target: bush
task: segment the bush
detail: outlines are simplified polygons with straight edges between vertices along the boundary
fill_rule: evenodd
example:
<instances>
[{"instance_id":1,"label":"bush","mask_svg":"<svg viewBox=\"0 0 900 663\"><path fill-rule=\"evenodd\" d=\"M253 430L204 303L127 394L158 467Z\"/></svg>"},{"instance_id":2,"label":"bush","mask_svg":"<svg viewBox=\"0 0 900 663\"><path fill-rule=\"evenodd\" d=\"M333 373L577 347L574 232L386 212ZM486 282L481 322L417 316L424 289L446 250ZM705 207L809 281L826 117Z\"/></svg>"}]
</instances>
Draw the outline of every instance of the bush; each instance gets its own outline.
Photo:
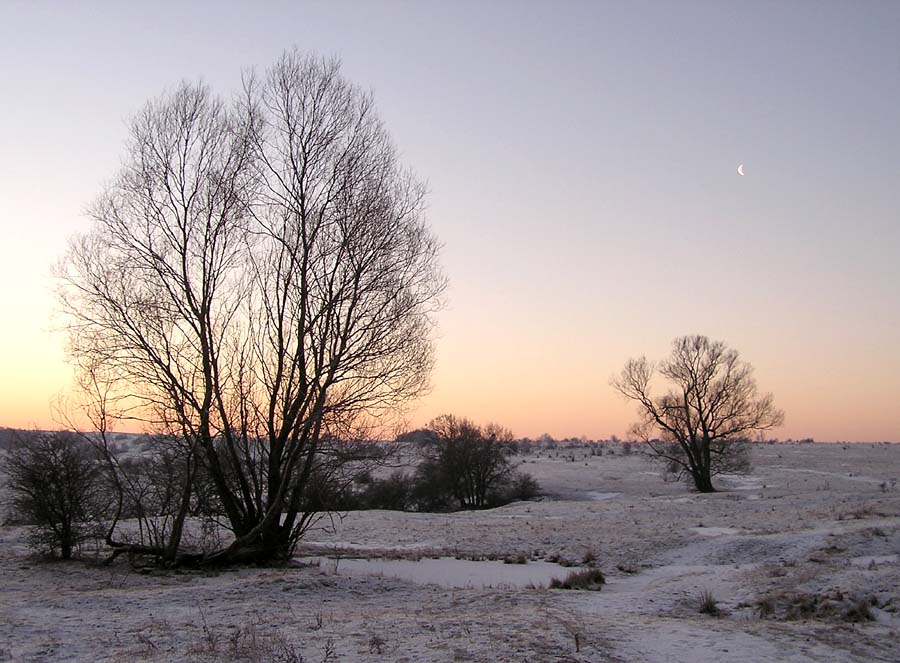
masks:
<instances>
[{"instance_id":1,"label":"bush","mask_svg":"<svg viewBox=\"0 0 900 663\"><path fill-rule=\"evenodd\" d=\"M876 620L870 606L878 603L874 597L867 598L860 595L847 595L836 589L823 594L785 592L767 595L756 602L757 613L760 618L770 618L790 621L815 619L824 621L859 623Z\"/></svg>"},{"instance_id":2,"label":"bush","mask_svg":"<svg viewBox=\"0 0 900 663\"><path fill-rule=\"evenodd\" d=\"M370 485L374 480L370 471L368 470L364 470L356 474L353 478L353 483L358 485L365 486Z\"/></svg>"},{"instance_id":3,"label":"bush","mask_svg":"<svg viewBox=\"0 0 900 663\"><path fill-rule=\"evenodd\" d=\"M514 501L524 501L532 499L540 495L540 487L537 481L531 475L520 471L514 473L505 496L507 502Z\"/></svg>"},{"instance_id":4,"label":"bush","mask_svg":"<svg viewBox=\"0 0 900 663\"><path fill-rule=\"evenodd\" d=\"M29 545L36 551L69 560L78 545L96 535L99 521L106 504L102 489L100 470L93 448L73 434L64 432L36 432L23 435L7 454L4 470L9 480L9 487L12 492L12 515L16 521L30 526Z\"/></svg>"},{"instance_id":5,"label":"bush","mask_svg":"<svg viewBox=\"0 0 900 663\"><path fill-rule=\"evenodd\" d=\"M700 606L699 610L701 614L706 614L712 616L717 616L721 615L721 611L718 606L718 602L710 591L704 591L701 595Z\"/></svg>"},{"instance_id":6,"label":"bush","mask_svg":"<svg viewBox=\"0 0 900 663\"><path fill-rule=\"evenodd\" d=\"M419 464L413 483L412 500L418 511L433 512L451 511L459 505L454 500L451 490L448 488L440 462L436 459L427 458Z\"/></svg>"},{"instance_id":7,"label":"bush","mask_svg":"<svg viewBox=\"0 0 900 663\"><path fill-rule=\"evenodd\" d=\"M418 468L413 498L420 510L482 509L496 507L516 500L529 499L537 495L539 487L531 476L516 471L509 458L513 437L509 431L495 424L481 427L466 419L444 414L428 424L431 435L424 450L425 458Z\"/></svg>"},{"instance_id":8,"label":"bush","mask_svg":"<svg viewBox=\"0 0 900 663\"><path fill-rule=\"evenodd\" d=\"M599 569L589 568L570 572L565 579L561 580L555 578L550 581L550 589L600 591L605 582L605 576Z\"/></svg>"},{"instance_id":9,"label":"bush","mask_svg":"<svg viewBox=\"0 0 900 663\"><path fill-rule=\"evenodd\" d=\"M413 503L414 479L401 470L397 470L384 480L371 480L366 489L360 496L360 509L379 509L403 511L410 509Z\"/></svg>"},{"instance_id":10,"label":"bush","mask_svg":"<svg viewBox=\"0 0 900 663\"><path fill-rule=\"evenodd\" d=\"M338 475L330 468L320 463L311 472L302 491L302 500L303 510L308 513L317 512L334 512L355 510L360 507L359 498L351 489L352 480Z\"/></svg>"},{"instance_id":11,"label":"bush","mask_svg":"<svg viewBox=\"0 0 900 663\"><path fill-rule=\"evenodd\" d=\"M870 602L862 599L858 599L853 601L841 611L841 619L846 622L860 623L876 620L870 608Z\"/></svg>"}]
</instances>

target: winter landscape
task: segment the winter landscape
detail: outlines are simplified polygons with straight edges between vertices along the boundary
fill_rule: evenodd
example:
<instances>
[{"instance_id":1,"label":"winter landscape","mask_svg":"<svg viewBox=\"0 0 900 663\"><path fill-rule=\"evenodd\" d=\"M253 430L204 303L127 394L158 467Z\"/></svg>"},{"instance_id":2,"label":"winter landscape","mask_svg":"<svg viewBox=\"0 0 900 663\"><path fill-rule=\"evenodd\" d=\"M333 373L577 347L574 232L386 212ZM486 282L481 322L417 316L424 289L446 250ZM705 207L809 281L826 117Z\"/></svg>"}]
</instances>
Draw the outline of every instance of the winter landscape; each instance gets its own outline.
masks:
<instances>
[{"instance_id":1,"label":"winter landscape","mask_svg":"<svg viewBox=\"0 0 900 663\"><path fill-rule=\"evenodd\" d=\"M543 450L518 459L539 481L547 496L486 511L434 514L358 510L334 521L334 532L313 531L290 567L203 572L134 573L124 562L111 567L45 562L29 557L21 528L2 528L1 649L9 661L648 661L897 661L900 654L900 491L896 484L900 445L777 444L756 445L750 475L722 478L722 491L707 495L690 492L683 483L662 481L660 467L616 444ZM580 567L587 558L605 573L602 591L549 590L546 572L561 579L571 570L550 559ZM714 597L716 614L702 614L704 594ZM477 570L456 568L456 560L477 560ZM377 560L403 560L402 565L375 565ZM516 577L503 576L507 568L526 572ZM318 557L317 565L305 565L304 556ZM369 560L373 567L353 566L355 560ZM525 565L502 562L522 556Z\"/></svg>"},{"instance_id":2,"label":"winter landscape","mask_svg":"<svg viewBox=\"0 0 900 663\"><path fill-rule=\"evenodd\" d=\"M0 448L0 663L451 663L900 662L900 167L900 2L746 2L719 0L427 0L60 2L0 2Z\"/></svg>"}]
</instances>

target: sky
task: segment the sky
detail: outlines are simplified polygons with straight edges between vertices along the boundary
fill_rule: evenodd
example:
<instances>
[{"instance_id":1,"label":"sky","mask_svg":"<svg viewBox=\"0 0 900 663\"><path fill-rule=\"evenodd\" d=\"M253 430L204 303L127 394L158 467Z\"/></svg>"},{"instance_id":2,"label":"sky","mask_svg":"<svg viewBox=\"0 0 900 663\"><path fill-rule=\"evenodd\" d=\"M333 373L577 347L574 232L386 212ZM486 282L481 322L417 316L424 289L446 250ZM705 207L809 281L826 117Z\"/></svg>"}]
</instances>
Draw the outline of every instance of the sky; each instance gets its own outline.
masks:
<instances>
[{"instance_id":1,"label":"sky","mask_svg":"<svg viewBox=\"0 0 900 663\"><path fill-rule=\"evenodd\" d=\"M0 307L0 426L53 427L52 404L72 387L50 273L72 235L89 229L85 208L120 167L128 118L149 99L185 80L204 80L226 96L237 90L243 70L266 67L289 47L341 57L346 78L374 92L379 110L407 165L429 184L429 223L443 244L442 261L450 282L447 308L440 314L432 392L410 409L410 426L448 411L480 422L497 421L522 436L623 436L636 415L608 384L629 357L663 358L678 335L703 334L726 342L755 367L757 382L787 414L775 436L824 440L900 440L900 2L517 2L23 2L0 0Z\"/></svg>"}]
</instances>

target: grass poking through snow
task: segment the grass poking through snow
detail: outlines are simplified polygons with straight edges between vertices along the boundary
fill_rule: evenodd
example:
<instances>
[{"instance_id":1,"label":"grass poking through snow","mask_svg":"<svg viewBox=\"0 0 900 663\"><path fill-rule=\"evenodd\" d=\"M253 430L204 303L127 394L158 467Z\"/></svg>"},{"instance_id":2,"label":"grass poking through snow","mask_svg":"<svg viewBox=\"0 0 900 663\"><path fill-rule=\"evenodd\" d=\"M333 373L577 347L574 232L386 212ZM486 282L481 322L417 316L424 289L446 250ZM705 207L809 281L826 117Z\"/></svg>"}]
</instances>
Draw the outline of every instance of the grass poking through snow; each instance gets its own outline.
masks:
<instances>
[{"instance_id":1,"label":"grass poking through snow","mask_svg":"<svg viewBox=\"0 0 900 663\"><path fill-rule=\"evenodd\" d=\"M551 589L583 590L594 591L600 591L605 581L605 576L599 569L589 568L570 572L564 580L556 579L551 580L550 585Z\"/></svg>"}]
</instances>

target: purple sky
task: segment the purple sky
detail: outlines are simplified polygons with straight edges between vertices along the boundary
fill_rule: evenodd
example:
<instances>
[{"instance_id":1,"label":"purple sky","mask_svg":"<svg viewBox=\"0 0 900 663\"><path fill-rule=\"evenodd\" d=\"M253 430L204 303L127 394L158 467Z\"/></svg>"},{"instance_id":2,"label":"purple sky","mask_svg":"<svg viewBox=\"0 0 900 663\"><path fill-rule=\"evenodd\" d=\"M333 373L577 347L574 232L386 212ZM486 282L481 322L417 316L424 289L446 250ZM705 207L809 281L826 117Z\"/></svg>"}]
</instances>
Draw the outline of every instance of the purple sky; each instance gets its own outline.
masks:
<instances>
[{"instance_id":1,"label":"purple sky","mask_svg":"<svg viewBox=\"0 0 900 663\"><path fill-rule=\"evenodd\" d=\"M128 117L148 99L183 79L203 78L226 96L237 89L243 67L265 67L290 46L342 57L346 77L374 90L381 113L409 165L430 183L430 223L445 244L444 261L451 282L450 307L441 315L433 393L411 415L414 424L449 411L481 421L496 420L522 435L622 435L634 413L606 384L629 356L661 357L678 334L701 333L728 342L756 367L758 382L788 414L779 436L900 441L900 20L900 2L716 2L473 2L95 3L5 2L0 8L0 222L0 286L5 323L0 330L0 426L50 425L50 402L70 384L61 335L53 334L50 264L64 251L66 237L88 226L82 211L118 167Z\"/></svg>"}]
</instances>

